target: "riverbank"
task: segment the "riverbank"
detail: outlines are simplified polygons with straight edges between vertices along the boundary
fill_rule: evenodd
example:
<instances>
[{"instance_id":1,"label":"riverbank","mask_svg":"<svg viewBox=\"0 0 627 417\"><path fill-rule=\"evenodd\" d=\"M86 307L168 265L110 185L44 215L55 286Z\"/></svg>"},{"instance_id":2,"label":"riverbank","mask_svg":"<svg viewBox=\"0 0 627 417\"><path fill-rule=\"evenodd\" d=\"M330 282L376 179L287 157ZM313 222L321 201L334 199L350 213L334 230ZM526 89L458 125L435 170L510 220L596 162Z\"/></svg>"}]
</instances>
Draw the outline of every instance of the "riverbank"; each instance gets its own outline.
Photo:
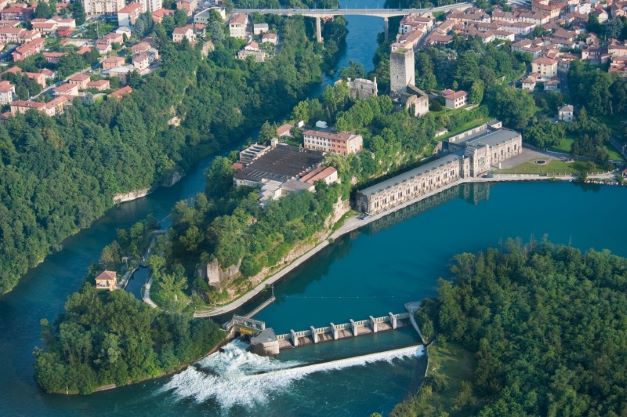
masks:
<instances>
[{"instance_id":1,"label":"riverbank","mask_svg":"<svg viewBox=\"0 0 627 417\"><path fill-rule=\"evenodd\" d=\"M433 196L441 192L456 186L473 183L512 182L545 181L558 181L573 182L578 181L578 177L572 175L550 176L534 174L499 174L488 177L476 178L467 178L456 181L436 190L416 198L410 199L395 207L380 213L366 217L354 216L347 218L340 226L320 240L314 247L277 272L271 275L252 289L235 300L229 303L210 310L198 311L194 313L194 318L213 317L229 313L241 307L258 295L269 286L279 281L339 238L378 220L388 215Z\"/></svg>"},{"instance_id":2,"label":"riverbank","mask_svg":"<svg viewBox=\"0 0 627 417\"><path fill-rule=\"evenodd\" d=\"M471 353L457 344L451 343L440 344L436 342L426 347L425 353L428 359L424 382L417 392L396 406L390 415L394 417L406 417L418 415L421 410L431 409L444 410L451 410L458 401L472 394L466 392L467 381L473 376L474 360ZM428 374L429 380L425 379Z\"/></svg>"}]
</instances>

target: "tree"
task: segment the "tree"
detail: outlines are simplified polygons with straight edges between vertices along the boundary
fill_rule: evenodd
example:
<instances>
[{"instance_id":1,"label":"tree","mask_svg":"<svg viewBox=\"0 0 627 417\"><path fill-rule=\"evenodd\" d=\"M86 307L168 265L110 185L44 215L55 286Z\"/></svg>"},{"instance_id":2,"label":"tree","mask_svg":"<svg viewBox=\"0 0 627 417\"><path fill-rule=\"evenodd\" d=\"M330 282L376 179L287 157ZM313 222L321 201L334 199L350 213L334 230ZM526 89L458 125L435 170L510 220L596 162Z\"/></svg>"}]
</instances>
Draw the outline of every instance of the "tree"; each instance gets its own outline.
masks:
<instances>
[{"instance_id":1,"label":"tree","mask_svg":"<svg viewBox=\"0 0 627 417\"><path fill-rule=\"evenodd\" d=\"M504 122L505 125L514 129L524 129L531 121L537 110L532 96L526 92L512 87L500 85L496 85L489 88L486 97L486 102L492 114Z\"/></svg>"},{"instance_id":2,"label":"tree","mask_svg":"<svg viewBox=\"0 0 627 417\"><path fill-rule=\"evenodd\" d=\"M81 0L73 0L71 5L72 15L72 16L75 20L77 25L81 25L85 23L86 16L85 13Z\"/></svg>"},{"instance_id":3,"label":"tree","mask_svg":"<svg viewBox=\"0 0 627 417\"><path fill-rule=\"evenodd\" d=\"M478 79L474 81L473 82L470 91L469 98L471 103L478 104L480 104L483 99L484 93L484 89L485 89L483 81L479 79Z\"/></svg>"},{"instance_id":4,"label":"tree","mask_svg":"<svg viewBox=\"0 0 627 417\"><path fill-rule=\"evenodd\" d=\"M188 17L185 11L178 9L177 9L174 14L174 20L176 27L184 26L186 23L187 25Z\"/></svg>"},{"instance_id":5,"label":"tree","mask_svg":"<svg viewBox=\"0 0 627 417\"><path fill-rule=\"evenodd\" d=\"M40 0L37 4L35 11L35 17L38 18L42 18L47 19L53 16L54 12L55 11L51 8L52 4L50 6L46 1Z\"/></svg>"}]
</instances>

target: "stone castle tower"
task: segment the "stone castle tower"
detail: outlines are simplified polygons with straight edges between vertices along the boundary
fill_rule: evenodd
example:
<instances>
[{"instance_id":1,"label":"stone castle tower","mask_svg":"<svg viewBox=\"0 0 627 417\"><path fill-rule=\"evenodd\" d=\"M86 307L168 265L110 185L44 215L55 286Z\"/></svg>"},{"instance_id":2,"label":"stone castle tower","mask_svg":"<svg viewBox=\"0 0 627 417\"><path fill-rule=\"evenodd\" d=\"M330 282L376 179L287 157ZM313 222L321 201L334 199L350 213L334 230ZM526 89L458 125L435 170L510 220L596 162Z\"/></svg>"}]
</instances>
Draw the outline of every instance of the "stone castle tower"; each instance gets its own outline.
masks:
<instances>
[{"instance_id":1,"label":"stone castle tower","mask_svg":"<svg viewBox=\"0 0 627 417\"><path fill-rule=\"evenodd\" d=\"M409 48L400 47L393 49L390 55L390 88L392 95L397 95L405 91L405 88L409 85L415 85L415 75L414 52L413 48L410 45Z\"/></svg>"}]
</instances>

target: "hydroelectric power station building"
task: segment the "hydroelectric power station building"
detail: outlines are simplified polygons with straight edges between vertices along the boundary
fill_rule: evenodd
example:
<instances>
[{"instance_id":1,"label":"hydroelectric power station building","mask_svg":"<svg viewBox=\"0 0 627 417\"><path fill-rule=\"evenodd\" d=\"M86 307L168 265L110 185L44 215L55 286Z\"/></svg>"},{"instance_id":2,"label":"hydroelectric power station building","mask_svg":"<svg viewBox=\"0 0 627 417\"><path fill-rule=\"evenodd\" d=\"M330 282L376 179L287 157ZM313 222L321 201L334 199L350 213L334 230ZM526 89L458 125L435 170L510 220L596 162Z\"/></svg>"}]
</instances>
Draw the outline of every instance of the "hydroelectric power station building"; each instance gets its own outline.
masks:
<instances>
[{"instance_id":1,"label":"hydroelectric power station building","mask_svg":"<svg viewBox=\"0 0 627 417\"><path fill-rule=\"evenodd\" d=\"M449 152L440 158L361 190L357 193L356 200L357 209L369 215L377 214L388 210L405 203L444 189L464 179L480 177L486 173L494 166L498 167L500 163L522 153L522 138L519 132L508 129L501 128L501 122L491 122L461 133L446 140L443 147L444 151Z\"/></svg>"}]
</instances>

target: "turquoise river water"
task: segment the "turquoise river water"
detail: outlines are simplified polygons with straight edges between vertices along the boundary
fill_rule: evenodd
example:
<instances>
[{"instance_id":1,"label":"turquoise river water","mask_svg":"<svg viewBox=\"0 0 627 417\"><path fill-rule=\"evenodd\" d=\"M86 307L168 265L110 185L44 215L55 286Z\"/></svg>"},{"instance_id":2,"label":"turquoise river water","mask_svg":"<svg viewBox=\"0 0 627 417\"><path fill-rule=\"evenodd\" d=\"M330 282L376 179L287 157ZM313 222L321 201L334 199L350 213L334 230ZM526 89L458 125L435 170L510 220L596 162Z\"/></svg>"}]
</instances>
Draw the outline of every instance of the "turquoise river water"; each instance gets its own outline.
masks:
<instances>
[{"instance_id":1,"label":"turquoise river water","mask_svg":"<svg viewBox=\"0 0 627 417\"><path fill-rule=\"evenodd\" d=\"M365 416L374 411L387 412L418 386L426 363L411 328L289 351L272 360L247 353L240 342L229 343L224 351L210 356L175 376L85 397L67 397L42 394L33 381L32 350L39 342L39 319L55 319L68 295L80 286L88 266L98 259L100 249L114 238L116 227L126 227L149 214L163 219L175 203L204 189L203 172L211 160L205 161L176 186L156 192L146 198L115 208L90 228L65 241L63 250L50 256L30 273L11 294L0 298L0 416L104 417L205 416ZM256 316L280 332L367 317L402 311L405 302L434 295L437 278L446 275L451 256L462 251L477 251L514 236L525 240L547 236L553 241L583 248L606 248L627 257L627 218L620 213L627 203L627 187L580 186L568 183L500 183L457 187L425 202L413 206L341 238L276 285L277 301ZM380 19L355 17L349 19L349 46L340 66L353 58L370 68L376 34L383 28Z\"/></svg>"}]
</instances>

